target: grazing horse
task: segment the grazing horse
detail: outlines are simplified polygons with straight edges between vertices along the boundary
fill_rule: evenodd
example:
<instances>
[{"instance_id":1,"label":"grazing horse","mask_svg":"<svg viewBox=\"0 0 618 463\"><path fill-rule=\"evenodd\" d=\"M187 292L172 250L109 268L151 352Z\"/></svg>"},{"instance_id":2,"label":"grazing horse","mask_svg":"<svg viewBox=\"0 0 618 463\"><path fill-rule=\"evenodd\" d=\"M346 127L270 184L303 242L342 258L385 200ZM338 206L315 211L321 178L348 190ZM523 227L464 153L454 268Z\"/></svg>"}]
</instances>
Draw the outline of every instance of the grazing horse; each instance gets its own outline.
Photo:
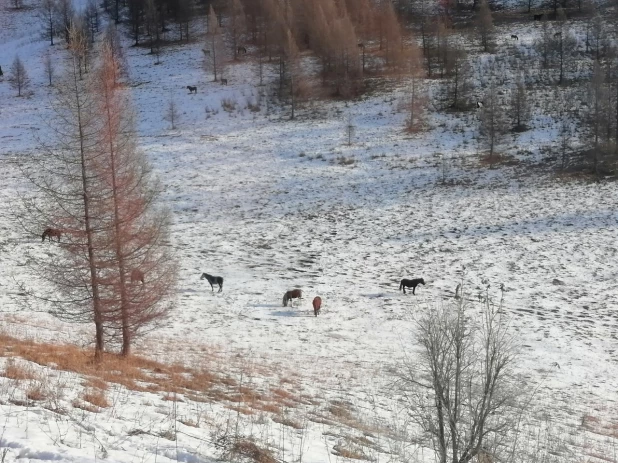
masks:
<instances>
[{"instance_id":1,"label":"grazing horse","mask_svg":"<svg viewBox=\"0 0 618 463\"><path fill-rule=\"evenodd\" d=\"M221 78L221 84L224 85L228 85L228 81L227 79Z\"/></svg>"},{"instance_id":2,"label":"grazing horse","mask_svg":"<svg viewBox=\"0 0 618 463\"><path fill-rule=\"evenodd\" d=\"M62 233L62 231L58 229L52 228L46 228L43 233L42 236L42 242L45 241L46 236L50 242L53 238L51 237L56 237L59 243Z\"/></svg>"},{"instance_id":3,"label":"grazing horse","mask_svg":"<svg viewBox=\"0 0 618 463\"><path fill-rule=\"evenodd\" d=\"M293 303L292 299L298 299L302 298L302 290L298 289L293 289L295 290L290 290L285 293L283 297L283 306L287 308L288 301L292 301L292 305L293 307Z\"/></svg>"},{"instance_id":4,"label":"grazing horse","mask_svg":"<svg viewBox=\"0 0 618 463\"><path fill-rule=\"evenodd\" d=\"M518 40L518 36L516 34L512 34L511 37L511 39Z\"/></svg>"},{"instance_id":5,"label":"grazing horse","mask_svg":"<svg viewBox=\"0 0 618 463\"><path fill-rule=\"evenodd\" d=\"M237 49L237 54L241 54L239 53L245 54L247 53L247 49L243 46L238 46Z\"/></svg>"},{"instance_id":6,"label":"grazing horse","mask_svg":"<svg viewBox=\"0 0 618 463\"><path fill-rule=\"evenodd\" d=\"M223 278L219 276L213 276L203 272L200 278L201 280L206 279L207 279L211 286L212 291L214 291L214 287L213 284L217 284L219 287L219 292L223 291L222 290L223 282Z\"/></svg>"},{"instance_id":7,"label":"grazing horse","mask_svg":"<svg viewBox=\"0 0 618 463\"><path fill-rule=\"evenodd\" d=\"M190 93L197 93L197 87L195 86L187 86L186 88L188 89Z\"/></svg>"},{"instance_id":8,"label":"grazing horse","mask_svg":"<svg viewBox=\"0 0 618 463\"><path fill-rule=\"evenodd\" d=\"M408 287L408 288L412 287L412 291L414 295L415 293L415 288L420 284L425 285L424 279L422 278L419 278L410 280L406 279L401 280L399 289L402 290L403 288L403 293L406 294L405 288Z\"/></svg>"},{"instance_id":9,"label":"grazing horse","mask_svg":"<svg viewBox=\"0 0 618 463\"><path fill-rule=\"evenodd\" d=\"M543 16L543 13L539 14L534 14L533 17L534 21L541 21Z\"/></svg>"},{"instance_id":10,"label":"grazing horse","mask_svg":"<svg viewBox=\"0 0 618 463\"><path fill-rule=\"evenodd\" d=\"M312 305L313 303L314 315L317 317L320 313L322 300L321 299L319 296L316 296L313 300Z\"/></svg>"},{"instance_id":11,"label":"grazing horse","mask_svg":"<svg viewBox=\"0 0 618 463\"><path fill-rule=\"evenodd\" d=\"M144 285L144 274L141 270L137 269L133 269L130 275L130 279L131 283L140 282Z\"/></svg>"}]
</instances>

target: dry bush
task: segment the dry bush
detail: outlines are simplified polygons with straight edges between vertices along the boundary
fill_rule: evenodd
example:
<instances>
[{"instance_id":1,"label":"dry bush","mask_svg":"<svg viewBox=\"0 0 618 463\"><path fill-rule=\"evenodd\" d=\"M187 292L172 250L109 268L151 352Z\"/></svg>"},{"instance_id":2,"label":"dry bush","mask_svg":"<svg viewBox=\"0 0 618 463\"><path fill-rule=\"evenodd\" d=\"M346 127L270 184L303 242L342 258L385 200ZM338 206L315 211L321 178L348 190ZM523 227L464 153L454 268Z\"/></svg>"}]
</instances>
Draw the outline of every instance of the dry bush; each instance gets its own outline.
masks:
<instances>
[{"instance_id":1,"label":"dry bush","mask_svg":"<svg viewBox=\"0 0 618 463\"><path fill-rule=\"evenodd\" d=\"M38 401L46 400L49 396L49 392L41 382L36 383L31 385L26 391L26 396L29 400Z\"/></svg>"},{"instance_id":2,"label":"dry bush","mask_svg":"<svg viewBox=\"0 0 618 463\"><path fill-rule=\"evenodd\" d=\"M234 461L241 459L245 459L255 463L277 463L277 461L270 450L260 447L254 441L244 438L239 438L233 440L227 447L223 453L223 459Z\"/></svg>"},{"instance_id":3,"label":"dry bush","mask_svg":"<svg viewBox=\"0 0 618 463\"><path fill-rule=\"evenodd\" d=\"M105 392L99 389L90 388L85 390L81 396L82 400L100 408L106 408L110 406L110 404L107 399Z\"/></svg>"},{"instance_id":4,"label":"dry bush","mask_svg":"<svg viewBox=\"0 0 618 463\"><path fill-rule=\"evenodd\" d=\"M101 390L107 390L108 388L108 383L96 377L91 377L87 379L87 381L83 383L83 386L87 388L93 388Z\"/></svg>"},{"instance_id":5,"label":"dry bush","mask_svg":"<svg viewBox=\"0 0 618 463\"><path fill-rule=\"evenodd\" d=\"M229 113L233 112L236 108L237 104L236 101L230 98L223 98L221 101L221 105L223 109Z\"/></svg>"},{"instance_id":6,"label":"dry bush","mask_svg":"<svg viewBox=\"0 0 618 463\"><path fill-rule=\"evenodd\" d=\"M100 412L100 408L96 407L95 406L88 403L86 403L78 399L74 399L72 402L72 406L75 408L79 409L93 413L98 413Z\"/></svg>"},{"instance_id":7,"label":"dry bush","mask_svg":"<svg viewBox=\"0 0 618 463\"><path fill-rule=\"evenodd\" d=\"M17 380L30 380L37 379L36 373L30 368L22 366L17 364L13 358L9 358L6 363L5 369L2 375L10 379Z\"/></svg>"},{"instance_id":8,"label":"dry bush","mask_svg":"<svg viewBox=\"0 0 618 463\"><path fill-rule=\"evenodd\" d=\"M337 158L337 163L340 165L345 166L352 165L356 162L355 161L352 157L350 157L341 156Z\"/></svg>"},{"instance_id":9,"label":"dry bush","mask_svg":"<svg viewBox=\"0 0 618 463\"><path fill-rule=\"evenodd\" d=\"M228 409L238 412L244 415L253 415L254 413L254 411L246 407L238 406L229 406Z\"/></svg>"},{"instance_id":10,"label":"dry bush","mask_svg":"<svg viewBox=\"0 0 618 463\"><path fill-rule=\"evenodd\" d=\"M273 421L280 424L291 427L295 429L303 429L303 424L289 417L282 415L276 415L272 417Z\"/></svg>"},{"instance_id":11,"label":"dry bush","mask_svg":"<svg viewBox=\"0 0 618 463\"><path fill-rule=\"evenodd\" d=\"M333 452L336 456L340 456L344 458L362 460L371 460L360 448L356 448L348 447L338 444L333 446Z\"/></svg>"}]
</instances>

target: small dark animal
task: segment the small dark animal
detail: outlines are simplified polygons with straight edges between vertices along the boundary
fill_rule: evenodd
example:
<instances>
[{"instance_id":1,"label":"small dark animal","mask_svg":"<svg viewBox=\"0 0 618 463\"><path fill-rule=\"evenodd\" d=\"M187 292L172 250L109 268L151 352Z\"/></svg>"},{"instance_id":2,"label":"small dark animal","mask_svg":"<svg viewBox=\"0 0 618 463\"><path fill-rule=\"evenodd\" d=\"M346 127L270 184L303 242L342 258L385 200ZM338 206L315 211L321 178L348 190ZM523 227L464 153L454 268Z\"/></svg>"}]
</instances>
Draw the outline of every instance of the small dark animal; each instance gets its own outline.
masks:
<instances>
[{"instance_id":1,"label":"small dark animal","mask_svg":"<svg viewBox=\"0 0 618 463\"><path fill-rule=\"evenodd\" d=\"M562 35L561 31L559 31L554 34L554 38L559 37Z\"/></svg>"},{"instance_id":2,"label":"small dark animal","mask_svg":"<svg viewBox=\"0 0 618 463\"><path fill-rule=\"evenodd\" d=\"M44 243L46 236L50 242L53 238L51 237L56 237L58 242L60 242L60 239L62 234L61 230L53 228L48 228L46 229L45 229L42 235L42 243L43 241Z\"/></svg>"},{"instance_id":3,"label":"small dark animal","mask_svg":"<svg viewBox=\"0 0 618 463\"><path fill-rule=\"evenodd\" d=\"M195 86L187 86L186 88L188 89L190 93L197 93L197 87Z\"/></svg>"},{"instance_id":4,"label":"small dark animal","mask_svg":"<svg viewBox=\"0 0 618 463\"><path fill-rule=\"evenodd\" d=\"M420 284L425 285L424 279L422 278L419 278L410 280L406 279L401 280L399 289L402 290L403 288L403 293L406 294L405 288L408 287L408 288L412 287L412 291L414 295L415 293L415 288Z\"/></svg>"},{"instance_id":5,"label":"small dark animal","mask_svg":"<svg viewBox=\"0 0 618 463\"><path fill-rule=\"evenodd\" d=\"M130 279L131 283L142 282L140 283L144 284L144 274L141 270L137 269L133 269L130 275Z\"/></svg>"},{"instance_id":6,"label":"small dark animal","mask_svg":"<svg viewBox=\"0 0 618 463\"><path fill-rule=\"evenodd\" d=\"M320 313L322 300L321 299L319 296L316 296L313 300L312 305L313 303L314 315L317 317Z\"/></svg>"},{"instance_id":7,"label":"small dark animal","mask_svg":"<svg viewBox=\"0 0 618 463\"><path fill-rule=\"evenodd\" d=\"M479 108L479 109L483 107L484 106L483 102L479 101L477 101L477 108Z\"/></svg>"},{"instance_id":8,"label":"small dark animal","mask_svg":"<svg viewBox=\"0 0 618 463\"><path fill-rule=\"evenodd\" d=\"M538 21L542 20L543 14L542 12L541 14L537 14L533 15L534 21Z\"/></svg>"},{"instance_id":9,"label":"small dark animal","mask_svg":"<svg viewBox=\"0 0 618 463\"><path fill-rule=\"evenodd\" d=\"M288 302L294 299L298 299L302 298L302 290L298 289L294 289L286 292L283 297L283 307L287 307ZM292 301L292 305L293 305L293 301Z\"/></svg>"},{"instance_id":10,"label":"small dark animal","mask_svg":"<svg viewBox=\"0 0 618 463\"><path fill-rule=\"evenodd\" d=\"M247 53L247 49L243 46L239 46L238 48L237 46L237 53L239 54L243 53L241 54L245 54Z\"/></svg>"},{"instance_id":11,"label":"small dark animal","mask_svg":"<svg viewBox=\"0 0 618 463\"><path fill-rule=\"evenodd\" d=\"M512 34L511 37L511 39L518 40L518 36L514 34Z\"/></svg>"},{"instance_id":12,"label":"small dark animal","mask_svg":"<svg viewBox=\"0 0 618 463\"><path fill-rule=\"evenodd\" d=\"M2 69L0 65L0 77L4 76L3 75Z\"/></svg>"},{"instance_id":13,"label":"small dark animal","mask_svg":"<svg viewBox=\"0 0 618 463\"><path fill-rule=\"evenodd\" d=\"M221 78L221 84L224 85L228 85L228 80L226 79Z\"/></svg>"},{"instance_id":14,"label":"small dark animal","mask_svg":"<svg viewBox=\"0 0 618 463\"><path fill-rule=\"evenodd\" d=\"M211 286L212 291L214 291L214 287L213 284L217 284L219 287L219 291L217 292L222 292L223 278L219 276L213 276L206 273L203 273L200 278L201 279L207 279Z\"/></svg>"},{"instance_id":15,"label":"small dark animal","mask_svg":"<svg viewBox=\"0 0 618 463\"><path fill-rule=\"evenodd\" d=\"M365 47L364 43L360 42L362 43L358 43L357 47L362 49L366 48Z\"/></svg>"},{"instance_id":16,"label":"small dark animal","mask_svg":"<svg viewBox=\"0 0 618 463\"><path fill-rule=\"evenodd\" d=\"M210 50L202 49L203 53L207 56L210 56L211 52Z\"/></svg>"}]
</instances>

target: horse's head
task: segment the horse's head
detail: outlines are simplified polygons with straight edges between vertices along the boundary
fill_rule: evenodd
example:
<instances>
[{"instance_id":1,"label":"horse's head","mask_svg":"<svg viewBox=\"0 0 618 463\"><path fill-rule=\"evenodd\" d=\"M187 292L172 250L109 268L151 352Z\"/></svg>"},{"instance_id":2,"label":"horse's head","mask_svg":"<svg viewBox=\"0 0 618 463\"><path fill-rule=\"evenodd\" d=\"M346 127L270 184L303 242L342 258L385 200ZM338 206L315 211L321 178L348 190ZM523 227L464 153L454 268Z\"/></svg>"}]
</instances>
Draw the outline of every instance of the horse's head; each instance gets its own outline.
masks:
<instances>
[{"instance_id":1,"label":"horse's head","mask_svg":"<svg viewBox=\"0 0 618 463\"><path fill-rule=\"evenodd\" d=\"M206 278L205 274L203 273L200 278L202 280Z\"/></svg>"},{"instance_id":2,"label":"horse's head","mask_svg":"<svg viewBox=\"0 0 618 463\"><path fill-rule=\"evenodd\" d=\"M425 282L423 278L421 278L419 282L420 283L424 285L425 285Z\"/></svg>"}]
</instances>

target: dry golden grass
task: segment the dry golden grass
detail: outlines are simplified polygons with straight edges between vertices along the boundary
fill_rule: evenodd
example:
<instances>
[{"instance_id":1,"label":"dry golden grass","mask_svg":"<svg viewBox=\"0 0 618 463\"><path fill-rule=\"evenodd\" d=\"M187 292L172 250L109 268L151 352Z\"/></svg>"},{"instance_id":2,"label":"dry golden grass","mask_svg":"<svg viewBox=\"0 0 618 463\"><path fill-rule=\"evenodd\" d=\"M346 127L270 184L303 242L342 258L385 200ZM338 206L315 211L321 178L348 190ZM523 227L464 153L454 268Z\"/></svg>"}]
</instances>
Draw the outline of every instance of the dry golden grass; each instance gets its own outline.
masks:
<instances>
[{"instance_id":1,"label":"dry golden grass","mask_svg":"<svg viewBox=\"0 0 618 463\"><path fill-rule=\"evenodd\" d=\"M22 340L0 333L0 356L19 358L58 370L73 372L87 377L83 383L87 393L73 403L74 407L92 411L99 411L96 407L104 408L109 406L104 392L113 383L122 385L129 389L163 394L164 400L179 401L184 397L194 401L205 402L213 401L229 403L229 408L244 414L252 414L256 411L262 411L280 415L283 408L289 409L297 407L299 403L306 403L308 399L280 387L274 388L267 392L263 392L246 385L240 386L237 380L229 376L216 374L204 369L193 369L177 364L169 365L136 355L125 357L109 353L104 354L100 362L94 362L94 351L69 344L40 343L28 340ZM37 379L32 369L21 367L14 361L9 361L3 374L14 379ZM279 384L295 385L295 381L288 379L280 379ZM44 391L36 391L32 389L33 399L42 395Z\"/></svg>"}]
</instances>

